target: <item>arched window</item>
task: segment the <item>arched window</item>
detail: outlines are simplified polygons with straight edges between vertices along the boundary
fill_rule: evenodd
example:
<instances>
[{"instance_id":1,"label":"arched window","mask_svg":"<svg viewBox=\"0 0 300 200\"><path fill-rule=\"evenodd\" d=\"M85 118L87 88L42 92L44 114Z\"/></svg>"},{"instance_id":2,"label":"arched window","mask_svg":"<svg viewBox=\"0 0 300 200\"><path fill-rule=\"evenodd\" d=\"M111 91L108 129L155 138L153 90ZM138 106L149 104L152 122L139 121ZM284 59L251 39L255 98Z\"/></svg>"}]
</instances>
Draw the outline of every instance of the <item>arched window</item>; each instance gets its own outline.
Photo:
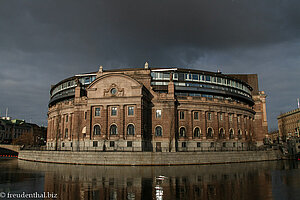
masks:
<instances>
[{"instance_id":1,"label":"arched window","mask_svg":"<svg viewBox=\"0 0 300 200\"><path fill-rule=\"evenodd\" d=\"M213 129L212 128L208 128L207 131L207 138L212 138L213 136Z\"/></svg>"},{"instance_id":2,"label":"arched window","mask_svg":"<svg viewBox=\"0 0 300 200\"><path fill-rule=\"evenodd\" d=\"M117 135L117 126L114 124L113 123L110 127L110 135Z\"/></svg>"},{"instance_id":3,"label":"arched window","mask_svg":"<svg viewBox=\"0 0 300 200\"><path fill-rule=\"evenodd\" d=\"M229 132L229 137L230 139L234 139L234 134L233 129L230 129Z\"/></svg>"},{"instance_id":4,"label":"arched window","mask_svg":"<svg viewBox=\"0 0 300 200\"><path fill-rule=\"evenodd\" d=\"M162 136L162 127L161 126L157 126L155 129L155 136Z\"/></svg>"},{"instance_id":5,"label":"arched window","mask_svg":"<svg viewBox=\"0 0 300 200\"><path fill-rule=\"evenodd\" d=\"M135 133L135 129L133 124L129 124L127 127L127 135L134 135Z\"/></svg>"},{"instance_id":6,"label":"arched window","mask_svg":"<svg viewBox=\"0 0 300 200\"><path fill-rule=\"evenodd\" d=\"M186 135L186 131L184 127L181 127L179 131L179 136L181 137L185 137Z\"/></svg>"},{"instance_id":7,"label":"arched window","mask_svg":"<svg viewBox=\"0 0 300 200\"><path fill-rule=\"evenodd\" d=\"M238 131L238 139L242 139L242 134L240 128Z\"/></svg>"},{"instance_id":8,"label":"arched window","mask_svg":"<svg viewBox=\"0 0 300 200\"><path fill-rule=\"evenodd\" d=\"M200 130L197 126L194 130L194 137L200 137Z\"/></svg>"},{"instance_id":9,"label":"arched window","mask_svg":"<svg viewBox=\"0 0 300 200\"><path fill-rule=\"evenodd\" d=\"M100 135L101 131L100 126L99 125L95 125L94 127L93 134L96 135Z\"/></svg>"},{"instance_id":10,"label":"arched window","mask_svg":"<svg viewBox=\"0 0 300 200\"><path fill-rule=\"evenodd\" d=\"M220 128L219 133L219 137L220 139L225 138L225 133L223 128Z\"/></svg>"}]
</instances>

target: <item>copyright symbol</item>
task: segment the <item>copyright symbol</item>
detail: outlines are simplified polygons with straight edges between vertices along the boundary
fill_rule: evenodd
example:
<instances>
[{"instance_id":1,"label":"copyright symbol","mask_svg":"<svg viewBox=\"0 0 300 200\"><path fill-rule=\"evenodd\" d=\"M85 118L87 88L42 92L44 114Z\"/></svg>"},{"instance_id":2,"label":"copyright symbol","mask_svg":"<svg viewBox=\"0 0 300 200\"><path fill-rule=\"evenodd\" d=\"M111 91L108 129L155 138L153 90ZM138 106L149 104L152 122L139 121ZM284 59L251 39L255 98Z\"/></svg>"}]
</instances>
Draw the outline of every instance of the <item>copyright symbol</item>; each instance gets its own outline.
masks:
<instances>
[{"instance_id":1,"label":"copyright symbol","mask_svg":"<svg viewBox=\"0 0 300 200\"><path fill-rule=\"evenodd\" d=\"M0 198L5 198L6 197L6 193L5 192L1 192L0 194Z\"/></svg>"}]
</instances>

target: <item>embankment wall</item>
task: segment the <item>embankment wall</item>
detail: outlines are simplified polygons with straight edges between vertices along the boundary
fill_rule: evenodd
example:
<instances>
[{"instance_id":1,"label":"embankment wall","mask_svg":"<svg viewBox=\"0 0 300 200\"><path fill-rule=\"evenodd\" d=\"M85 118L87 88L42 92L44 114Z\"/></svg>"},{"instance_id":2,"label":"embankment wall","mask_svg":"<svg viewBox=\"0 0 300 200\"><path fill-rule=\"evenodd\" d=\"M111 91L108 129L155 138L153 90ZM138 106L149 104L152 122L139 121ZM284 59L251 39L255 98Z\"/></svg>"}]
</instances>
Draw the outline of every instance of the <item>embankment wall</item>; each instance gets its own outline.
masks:
<instances>
[{"instance_id":1,"label":"embankment wall","mask_svg":"<svg viewBox=\"0 0 300 200\"><path fill-rule=\"evenodd\" d=\"M82 152L60 151L32 151L24 150L19 152L18 159L37 162L58 163L71 164L94 165L136 165L134 166L143 165L185 165L208 164L229 163L248 162L278 160L282 158L281 152L276 150L264 151L244 151L222 152L165 152L161 153L155 152Z\"/></svg>"}]
</instances>

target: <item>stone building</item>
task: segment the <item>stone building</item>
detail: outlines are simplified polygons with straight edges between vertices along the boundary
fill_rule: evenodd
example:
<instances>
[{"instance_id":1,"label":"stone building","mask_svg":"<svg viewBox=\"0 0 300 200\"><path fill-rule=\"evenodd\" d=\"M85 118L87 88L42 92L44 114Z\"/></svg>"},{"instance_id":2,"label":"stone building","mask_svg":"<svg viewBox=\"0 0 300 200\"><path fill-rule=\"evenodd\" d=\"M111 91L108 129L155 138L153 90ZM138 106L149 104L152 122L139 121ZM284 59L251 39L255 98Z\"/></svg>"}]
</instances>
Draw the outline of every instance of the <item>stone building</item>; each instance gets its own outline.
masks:
<instances>
[{"instance_id":1,"label":"stone building","mask_svg":"<svg viewBox=\"0 0 300 200\"><path fill-rule=\"evenodd\" d=\"M279 136L285 140L286 139L290 137L299 137L300 129L300 108L293 110L282 114L277 117L278 121L278 124Z\"/></svg>"},{"instance_id":2,"label":"stone building","mask_svg":"<svg viewBox=\"0 0 300 200\"><path fill-rule=\"evenodd\" d=\"M51 87L48 116L47 148L53 150L72 150L76 151L85 150L112 151L194 151L220 148L231 149L245 149L251 144L262 144L263 139L267 133L266 104L265 100L266 95L258 90L258 79L256 74L238 75L226 75L221 73L179 68L149 68L147 62L144 68L137 68L113 70L104 70L101 66L98 72L76 75L62 81Z\"/></svg>"},{"instance_id":3,"label":"stone building","mask_svg":"<svg viewBox=\"0 0 300 200\"><path fill-rule=\"evenodd\" d=\"M32 145L45 145L44 143L46 138L47 128L38 126L38 125L32 123L28 123L24 120L16 119L11 119L8 117L4 117L0 119L0 143L5 144L9 144L16 140L22 136L26 136L26 137L30 134L32 134Z\"/></svg>"}]
</instances>

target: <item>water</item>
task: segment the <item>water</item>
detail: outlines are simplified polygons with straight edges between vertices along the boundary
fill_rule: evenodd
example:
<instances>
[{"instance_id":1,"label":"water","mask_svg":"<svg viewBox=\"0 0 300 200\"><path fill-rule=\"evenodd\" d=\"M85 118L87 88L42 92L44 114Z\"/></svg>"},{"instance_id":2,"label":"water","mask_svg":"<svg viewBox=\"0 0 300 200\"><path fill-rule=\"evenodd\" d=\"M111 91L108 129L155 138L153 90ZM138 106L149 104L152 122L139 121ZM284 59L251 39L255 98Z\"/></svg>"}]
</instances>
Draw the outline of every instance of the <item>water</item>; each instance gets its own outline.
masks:
<instances>
[{"instance_id":1,"label":"water","mask_svg":"<svg viewBox=\"0 0 300 200\"><path fill-rule=\"evenodd\" d=\"M247 199L263 200L274 199L300 199L300 171L297 161L278 161L232 164L189 166L139 167L88 166L62 165L30 162L13 159L0 159L0 195L17 194L44 194L43 192L59 199L75 200L80 199L179 199Z\"/></svg>"}]
</instances>

